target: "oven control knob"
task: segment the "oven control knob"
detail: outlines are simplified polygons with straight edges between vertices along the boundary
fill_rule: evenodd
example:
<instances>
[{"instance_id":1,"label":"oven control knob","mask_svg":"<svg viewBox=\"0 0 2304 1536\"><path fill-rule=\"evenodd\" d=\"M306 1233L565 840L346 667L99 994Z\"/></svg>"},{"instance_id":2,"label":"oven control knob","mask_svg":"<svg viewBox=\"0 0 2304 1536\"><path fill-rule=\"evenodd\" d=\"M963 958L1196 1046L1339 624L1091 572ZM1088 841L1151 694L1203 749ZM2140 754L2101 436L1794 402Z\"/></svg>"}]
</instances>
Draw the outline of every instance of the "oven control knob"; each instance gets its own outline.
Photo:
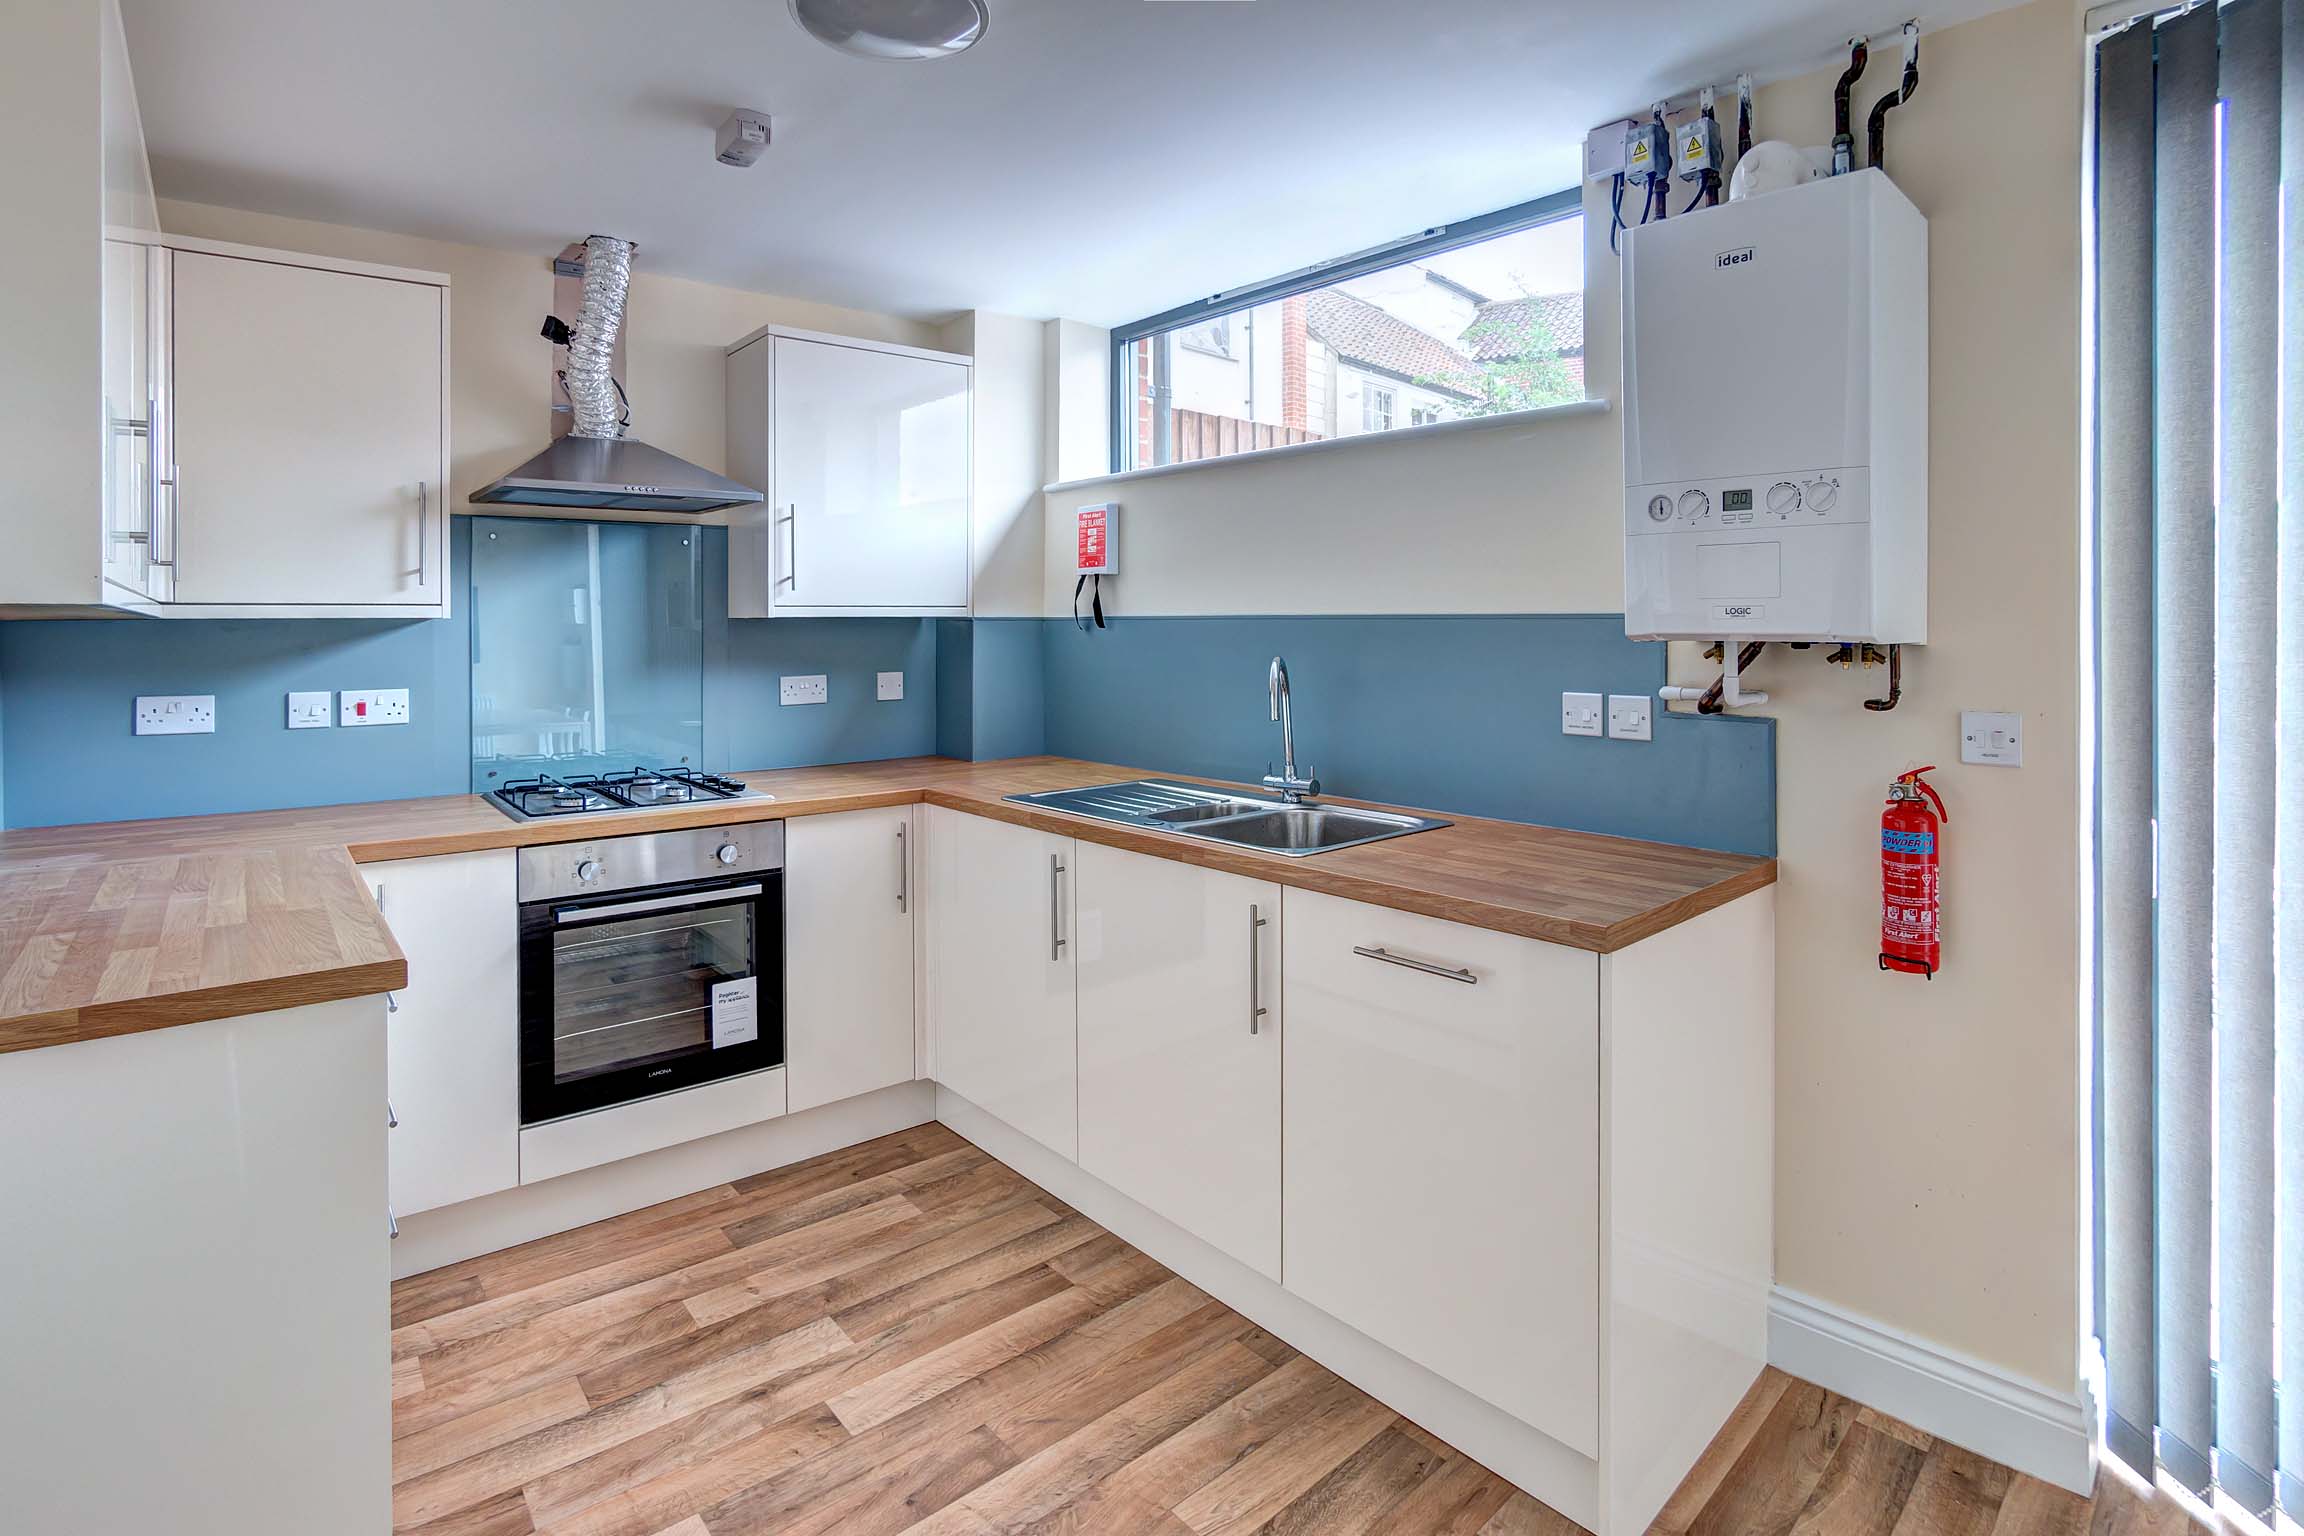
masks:
<instances>
[{"instance_id":1,"label":"oven control knob","mask_svg":"<svg viewBox=\"0 0 2304 1536\"><path fill-rule=\"evenodd\" d=\"M575 873L578 880L585 883L591 883L598 880L602 872L602 865L596 859L584 859L576 867Z\"/></svg>"},{"instance_id":2,"label":"oven control knob","mask_svg":"<svg viewBox=\"0 0 2304 1536\"><path fill-rule=\"evenodd\" d=\"M722 865L734 865L739 859L741 854L737 844L731 842L722 844L715 850L715 857Z\"/></svg>"}]
</instances>

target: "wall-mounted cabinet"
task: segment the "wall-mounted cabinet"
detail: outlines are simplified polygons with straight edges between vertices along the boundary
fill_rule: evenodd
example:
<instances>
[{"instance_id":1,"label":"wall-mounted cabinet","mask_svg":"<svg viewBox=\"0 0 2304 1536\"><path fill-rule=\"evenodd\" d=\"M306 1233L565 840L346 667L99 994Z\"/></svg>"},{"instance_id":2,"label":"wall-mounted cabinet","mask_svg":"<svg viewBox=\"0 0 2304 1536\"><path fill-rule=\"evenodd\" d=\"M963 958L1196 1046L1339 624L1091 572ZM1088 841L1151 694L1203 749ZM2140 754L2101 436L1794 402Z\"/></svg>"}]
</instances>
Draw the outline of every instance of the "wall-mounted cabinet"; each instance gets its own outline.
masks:
<instances>
[{"instance_id":1,"label":"wall-mounted cabinet","mask_svg":"<svg viewBox=\"0 0 2304 1536\"><path fill-rule=\"evenodd\" d=\"M442 276L200 242L170 240L153 253L166 266L164 544L173 568L172 610L183 616L439 617L447 612L447 279Z\"/></svg>"},{"instance_id":2,"label":"wall-mounted cabinet","mask_svg":"<svg viewBox=\"0 0 2304 1536\"><path fill-rule=\"evenodd\" d=\"M972 362L964 356L768 326L730 348L727 359L728 465L730 476L764 490L764 503L731 511L730 534L730 616L965 616L970 607Z\"/></svg>"},{"instance_id":3,"label":"wall-mounted cabinet","mask_svg":"<svg viewBox=\"0 0 2304 1536\"><path fill-rule=\"evenodd\" d=\"M0 291L0 401L0 610L30 616L142 613L166 617L438 617L447 613L447 278L162 235L116 0L47 0L9 21L0 59L0 136L41 148L0 163L0 199L10 210L11 263Z\"/></svg>"}]
</instances>

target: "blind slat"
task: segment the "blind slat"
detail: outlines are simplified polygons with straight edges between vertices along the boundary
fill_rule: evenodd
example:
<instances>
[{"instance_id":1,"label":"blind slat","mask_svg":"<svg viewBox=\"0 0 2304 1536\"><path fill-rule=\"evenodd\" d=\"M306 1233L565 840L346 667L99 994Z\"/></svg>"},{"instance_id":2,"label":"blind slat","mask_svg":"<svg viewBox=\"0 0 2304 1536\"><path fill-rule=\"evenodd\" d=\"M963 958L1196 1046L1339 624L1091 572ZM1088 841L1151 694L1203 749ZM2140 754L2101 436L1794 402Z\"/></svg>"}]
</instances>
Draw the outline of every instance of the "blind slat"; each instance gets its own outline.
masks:
<instances>
[{"instance_id":1,"label":"blind slat","mask_svg":"<svg viewBox=\"0 0 2304 1536\"><path fill-rule=\"evenodd\" d=\"M2280 1293L2278 1378L2285 1384L2278 1433L2279 1496L2288 1513L2304 1519L2304 510L2297 505L2297 491L2304 488L2304 266L2304 89L2304 0L2283 0L2282 58L2282 239L2280 297L2283 388L2279 429L2282 499L2278 527L2279 616L2276 864L2279 879L2275 995L2277 1142L2275 1150Z\"/></svg>"},{"instance_id":2,"label":"blind slat","mask_svg":"<svg viewBox=\"0 0 2304 1536\"><path fill-rule=\"evenodd\" d=\"M2147 1479L2153 1474L2157 1395L2155 1287L2152 847L2153 658L2150 627L2133 616L2153 612L2153 415L2154 41L2149 27L2130 27L2098 48L2096 168L2099 244L2097 262L2098 732L2099 1026L2099 1206L2098 1323L2107 1362L2107 1448Z\"/></svg>"},{"instance_id":3,"label":"blind slat","mask_svg":"<svg viewBox=\"0 0 2304 1536\"><path fill-rule=\"evenodd\" d=\"M2158 831L2156 938L2156 1308L2160 1463L2185 1487L2204 1493L2212 1481L2212 1081L2214 814L2213 760L2216 590L2214 504L2215 383L2215 115L2218 87L2218 12L2212 5L2190 11L2156 28L2155 238L2155 814Z\"/></svg>"},{"instance_id":4,"label":"blind slat","mask_svg":"<svg viewBox=\"0 0 2304 1536\"><path fill-rule=\"evenodd\" d=\"M2221 464L2215 504L2214 973L2216 1105L2216 1484L2258 1517L2272 1511L2275 1461L2274 1336L2273 866L2276 759L2274 700L2277 677L2277 470L2281 40L2280 0L2229 0L2220 10L2219 75L2223 101L2219 310Z\"/></svg>"}]
</instances>

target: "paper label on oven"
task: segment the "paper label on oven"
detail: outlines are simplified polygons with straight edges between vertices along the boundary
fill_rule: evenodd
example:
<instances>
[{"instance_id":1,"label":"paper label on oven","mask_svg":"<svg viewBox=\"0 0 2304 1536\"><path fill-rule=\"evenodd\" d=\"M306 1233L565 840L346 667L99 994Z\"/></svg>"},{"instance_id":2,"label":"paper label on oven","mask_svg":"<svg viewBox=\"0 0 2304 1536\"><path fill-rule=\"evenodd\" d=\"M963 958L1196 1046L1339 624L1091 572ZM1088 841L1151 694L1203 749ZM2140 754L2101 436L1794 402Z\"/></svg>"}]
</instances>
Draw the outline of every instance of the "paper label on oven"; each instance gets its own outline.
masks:
<instances>
[{"instance_id":1,"label":"paper label on oven","mask_svg":"<svg viewBox=\"0 0 2304 1536\"><path fill-rule=\"evenodd\" d=\"M711 994L712 1028L712 1045L716 1049L754 1042L758 1037L757 1000L757 977L745 977L715 984Z\"/></svg>"}]
</instances>

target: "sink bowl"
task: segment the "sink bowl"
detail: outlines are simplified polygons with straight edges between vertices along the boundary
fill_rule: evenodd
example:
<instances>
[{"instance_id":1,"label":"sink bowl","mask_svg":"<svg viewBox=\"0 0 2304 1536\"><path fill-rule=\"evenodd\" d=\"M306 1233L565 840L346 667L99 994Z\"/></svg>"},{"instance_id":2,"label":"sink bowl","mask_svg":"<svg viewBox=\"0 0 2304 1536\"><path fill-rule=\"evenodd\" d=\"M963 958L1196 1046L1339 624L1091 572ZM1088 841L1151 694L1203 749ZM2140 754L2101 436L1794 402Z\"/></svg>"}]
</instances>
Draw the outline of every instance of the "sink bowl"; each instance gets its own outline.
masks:
<instances>
[{"instance_id":1,"label":"sink bowl","mask_svg":"<svg viewBox=\"0 0 2304 1536\"><path fill-rule=\"evenodd\" d=\"M1225 799L1150 813L1145 820L1165 825L1175 825L1235 817L1271 809L1273 802Z\"/></svg>"},{"instance_id":2,"label":"sink bowl","mask_svg":"<svg viewBox=\"0 0 2304 1536\"><path fill-rule=\"evenodd\" d=\"M1007 799L1099 820L1210 840L1287 857L1302 857L1448 825L1443 820L1316 804L1295 804L1232 794L1209 786L1162 780L1142 780L1057 791L1009 795Z\"/></svg>"},{"instance_id":3,"label":"sink bowl","mask_svg":"<svg viewBox=\"0 0 2304 1536\"><path fill-rule=\"evenodd\" d=\"M1238 846L1294 856L1309 855L1424 830L1442 824L1417 818L1315 806L1283 806L1187 827L1189 834Z\"/></svg>"}]
</instances>

